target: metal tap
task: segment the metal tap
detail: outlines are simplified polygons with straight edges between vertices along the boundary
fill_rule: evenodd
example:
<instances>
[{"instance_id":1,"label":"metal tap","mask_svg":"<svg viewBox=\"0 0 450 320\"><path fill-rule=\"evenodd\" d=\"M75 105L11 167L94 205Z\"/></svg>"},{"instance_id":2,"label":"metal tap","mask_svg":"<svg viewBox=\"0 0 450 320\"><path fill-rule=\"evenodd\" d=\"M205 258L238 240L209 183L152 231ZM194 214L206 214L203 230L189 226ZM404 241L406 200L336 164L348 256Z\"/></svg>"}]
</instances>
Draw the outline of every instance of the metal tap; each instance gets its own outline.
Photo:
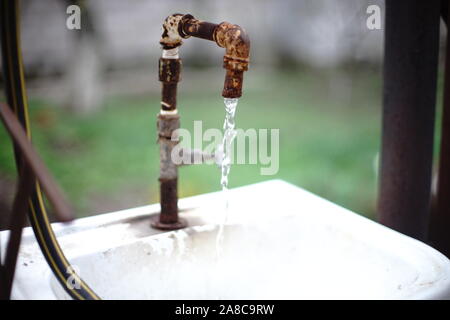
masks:
<instances>
[{"instance_id":1,"label":"metal tap","mask_svg":"<svg viewBox=\"0 0 450 320\"><path fill-rule=\"evenodd\" d=\"M180 126L179 116L177 112L177 84L181 79L180 75L182 63L178 53L179 48L182 44L182 40L193 37L214 41L218 46L225 48L225 53L223 59L223 66L226 70L225 78L222 96L226 98L238 98L242 96L243 73L248 70L249 60L250 42L247 34L240 26L225 22L218 24L203 21L196 19L190 14L173 14L165 19L163 26L163 32L160 41L162 48L162 56L159 61L159 79L162 83L162 95L161 108L158 118L157 126L158 132L158 142L160 146L160 194L161 214L153 219L151 225L155 228L166 230L172 230L186 227L186 222L178 217L178 194L177 190L178 180L178 165L173 162L171 158L172 150L179 142L174 133ZM195 151L189 150L182 150L193 156ZM203 159L212 157L212 155L202 154Z\"/></svg>"}]
</instances>

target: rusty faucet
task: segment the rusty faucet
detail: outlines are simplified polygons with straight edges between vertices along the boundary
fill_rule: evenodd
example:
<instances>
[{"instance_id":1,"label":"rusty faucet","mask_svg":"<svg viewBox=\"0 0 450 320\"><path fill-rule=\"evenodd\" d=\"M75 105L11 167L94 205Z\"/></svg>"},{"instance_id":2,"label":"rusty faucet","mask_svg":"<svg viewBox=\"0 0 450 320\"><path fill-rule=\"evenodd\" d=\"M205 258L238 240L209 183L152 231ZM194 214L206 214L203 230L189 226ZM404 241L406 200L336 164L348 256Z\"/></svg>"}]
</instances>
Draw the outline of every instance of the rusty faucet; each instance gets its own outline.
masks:
<instances>
[{"instance_id":1,"label":"rusty faucet","mask_svg":"<svg viewBox=\"0 0 450 320\"><path fill-rule=\"evenodd\" d=\"M158 118L157 126L158 130L158 141L160 145L160 197L161 211L160 215L152 219L152 226L159 229L170 230L186 227L186 222L178 217L178 194L177 190L178 178L178 165L173 162L171 158L172 149L178 144L178 139L172 135L180 126L179 116L177 112L176 102L177 84L180 80L181 62L178 52L184 38L195 37L213 41L219 46L225 48L225 52L223 60L223 66L226 70L224 85L222 93L223 98L238 98L242 96L243 73L248 70L249 60L250 42L247 34L240 26L225 22L216 24L199 20L188 14L173 14L165 19L163 26L163 32L160 41L163 51L159 63L159 79L162 83L162 95L161 108ZM210 159L215 156L200 152L200 156L203 160ZM182 150L189 154L189 158L197 157L195 150Z\"/></svg>"}]
</instances>

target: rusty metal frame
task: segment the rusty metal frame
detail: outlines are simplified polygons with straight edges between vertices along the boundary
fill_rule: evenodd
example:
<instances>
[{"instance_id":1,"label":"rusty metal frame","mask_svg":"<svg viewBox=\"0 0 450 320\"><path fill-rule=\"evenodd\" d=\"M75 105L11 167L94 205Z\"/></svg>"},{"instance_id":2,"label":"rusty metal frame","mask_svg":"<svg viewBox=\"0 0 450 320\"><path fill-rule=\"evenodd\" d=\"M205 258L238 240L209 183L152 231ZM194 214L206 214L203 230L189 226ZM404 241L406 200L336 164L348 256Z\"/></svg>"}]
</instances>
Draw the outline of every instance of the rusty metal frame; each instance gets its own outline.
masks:
<instances>
[{"instance_id":1,"label":"rusty metal frame","mask_svg":"<svg viewBox=\"0 0 450 320\"><path fill-rule=\"evenodd\" d=\"M28 118L28 101L26 93L25 77L20 44L20 0L0 0L0 19L2 59L2 69L5 82L5 93L7 102L26 134L27 138L31 140L31 130ZM72 298L79 300L90 299L95 300L100 298L76 273L70 272L70 263L64 255L50 224L40 184L36 181L33 185L33 190L28 202L28 215L30 224L36 236L37 242L48 265L61 285ZM14 153L18 171L21 175L23 156L19 147L14 142ZM75 278L81 286L72 287L67 285L70 278ZM47 197L52 197L51 191L45 190ZM57 193L52 201L56 201L61 193ZM64 203L58 207L64 211ZM47 186L51 181L44 179ZM25 145L29 142L24 140Z\"/></svg>"},{"instance_id":2,"label":"rusty metal frame","mask_svg":"<svg viewBox=\"0 0 450 320\"><path fill-rule=\"evenodd\" d=\"M17 258L19 250L22 232L25 222L25 218L28 208L28 200L33 190L35 183L38 181L54 210L54 213L57 221L66 222L73 220L73 213L61 190L57 184L33 147L18 119L6 104L0 102L0 117L6 129L15 145L22 155L18 187L14 200L11 213L10 234L7 248L5 262L1 269L1 299L9 299L11 292Z\"/></svg>"},{"instance_id":3,"label":"rusty metal frame","mask_svg":"<svg viewBox=\"0 0 450 320\"><path fill-rule=\"evenodd\" d=\"M0 299L6 300L10 298L15 271L16 264L20 245L22 232L25 223L28 206L28 199L31 195L35 181L32 171L29 166L23 164L20 176L17 190L12 207L11 218L11 222L9 228L10 234L5 255L5 262L1 267Z\"/></svg>"},{"instance_id":4,"label":"rusty metal frame","mask_svg":"<svg viewBox=\"0 0 450 320\"><path fill-rule=\"evenodd\" d=\"M432 161L435 114L439 35L440 1L436 0L427 1L415 0L408 1L390 0L386 1L383 99L383 115L380 183L378 206L378 218L380 222L396 230L423 241L427 239L430 206Z\"/></svg>"},{"instance_id":5,"label":"rusty metal frame","mask_svg":"<svg viewBox=\"0 0 450 320\"><path fill-rule=\"evenodd\" d=\"M5 255L5 263L1 265L0 280L0 299L9 299L11 292L17 258L20 245L22 232L25 222L25 218L28 208L28 201L37 180L39 182L53 208L57 221L65 222L73 220L73 213L61 190L52 177L50 173L34 149L23 128L15 115L6 104L0 102L0 117L14 144L22 154L18 187L14 200L12 208L10 228L10 234Z\"/></svg>"}]
</instances>

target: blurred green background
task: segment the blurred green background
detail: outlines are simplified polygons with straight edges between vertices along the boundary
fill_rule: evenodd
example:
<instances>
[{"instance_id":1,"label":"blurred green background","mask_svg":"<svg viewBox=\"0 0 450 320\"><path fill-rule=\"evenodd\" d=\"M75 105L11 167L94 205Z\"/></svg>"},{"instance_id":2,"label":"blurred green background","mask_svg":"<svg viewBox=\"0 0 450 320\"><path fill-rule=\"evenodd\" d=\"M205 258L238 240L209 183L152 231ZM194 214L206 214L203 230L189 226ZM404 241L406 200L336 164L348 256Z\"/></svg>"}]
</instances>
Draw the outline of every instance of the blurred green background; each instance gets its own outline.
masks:
<instances>
[{"instance_id":1,"label":"blurred green background","mask_svg":"<svg viewBox=\"0 0 450 320\"><path fill-rule=\"evenodd\" d=\"M252 40L251 67L245 75L243 96L239 102L236 115L236 128L280 128L280 168L275 176L261 176L260 165L233 165L229 178L230 188L270 179L283 179L360 214L373 218L376 210L378 153L380 146L382 94L382 30L369 31L365 26L367 1L346 0L341 2L321 0L246 2L247 10L237 12L220 6L217 0L207 5L204 1L191 0L181 3L171 0L163 4L152 0L135 2L129 5L118 0L87 1L84 10L91 10L93 28L79 31L67 30L65 26L65 6L58 1L42 0L46 6L33 1L23 1L22 22L22 41L27 78L34 145L74 206L79 217L158 202L159 149L156 140L156 116L159 110L160 96L156 65L161 52L158 43L161 23L166 15L175 11L188 12L215 21L229 20L247 27ZM194 120L203 120L203 129L222 127L225 113L221 94L224 72L221 66L223 50L203 40L189 39L181 50L184 66L178 97L181 127L192 130ZM220 169L210 165L197 165L180 168L179 191L181 197L220 190ZM14 194L16 176L11 145L6 132L0 126L0 211L8 211ZM276 31L280 28L288 28L294 22L297 30L287 42ZM441 103L442 75L439 79L438 107ZM438 143L440 121L435 131ZM265 26L266 33L259 32L261 25ZM382 8L385 2L377 0ZM283 19L289 14L293 19Z\"/></svg>"},{"instance_id":2,"label":"blurred green background","mask_svg":"<svg viewBox=\"0 0 450 320\"><path fill-rule=\"evenodd\" d=\"M379 147L380 127L380 73L369 70L361 71L339 71L352 72L346 75L353 88L349 94L342 96L339 92L334 96L330 91L329 71L322 73L309 70L257 72L254 76L250 70L245 80L246 87L238 106L236 120L237 128L280 128L280 170L275 176L260 176L260 165L233 165L230 176L230 186L234 187L269 179L280 178L305 188L345 207L369 216L373 215L376 190L375 162ZM156 141L156 116L159 106L159 94L134 97L113 96L106 99L104 107L89 115L68 115L65 111L44 101L31 99L30 104L33 139L37 149L75 206L80 216L158 201L158 180L159 153ZM203 120L203 128L220 128L224 118L223 102L220 94L222 74L213 77L217 85L216 90L197 90L183 91L183 83L180 83L179 108L183 128L192 130L194 120ZM220 171L217 167L208 165L195 165L180 169L180 197L219 190ZM0 169L4 178L14 180L15 168L7 136L2 127L0 134L2 149L0 156ZM192 82L197 78L195 72L188 75ZM201 83L195 87L203 87Z\"/></svg>"},{"instance_id":3,"label":"blurred green background","mask_svg":"<svg viewBox=\"0 0 450 320\"><path fill-rule=\"evenodd\" d=\"M376 164L380 141L381 117L381 81L379 72L371 70L339 70L339 74L345 73L353 89L346 95L330 92L330 71L314 72L310 70L255 72L249 71L245 81L248 86L239 102L236 117L237 128L280 128L280 168L276 176L260 176L260 165L233 165L230 174L230 188L270 179L280 178L306 189L338 204L369 217L374 218L377 184ZM66 111L44 101L31 99L30 105L34 144L75 207L79 217L151 203L158 202L158 188L159 150L156 141L156 115L158 111L160 95L149 95L128 97L116 96L106 98L103 108L90 115L68 115ZM203 128L220 128L224 118L223 100L220 94L222 74L212 77L217 86L216 90L184 90L180 82L179 105L182 127L192 131L194 120L203 120ZM220 170L214 165L194 165L180 168L180 197L220 190ZM15 167L8 137L2 126L0 130L1 151L0 156L0 168L3 184L15 180ZM213 87L209 78L200 75L196 88ZM196 81L196 72L187 75ZM442 87L441 76L438 87Z\"/></svg>"}]
</instances>

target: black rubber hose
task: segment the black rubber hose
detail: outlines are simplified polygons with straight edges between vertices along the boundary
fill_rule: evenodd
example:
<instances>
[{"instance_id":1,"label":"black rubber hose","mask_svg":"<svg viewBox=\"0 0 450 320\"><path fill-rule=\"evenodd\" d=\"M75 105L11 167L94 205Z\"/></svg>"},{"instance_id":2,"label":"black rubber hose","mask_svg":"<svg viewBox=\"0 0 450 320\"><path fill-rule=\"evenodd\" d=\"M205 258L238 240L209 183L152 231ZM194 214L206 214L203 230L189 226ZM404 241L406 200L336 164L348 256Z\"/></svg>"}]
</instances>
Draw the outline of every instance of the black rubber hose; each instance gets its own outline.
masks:
<instances>
[{"instance_id":1,"label":"black rubber hose","mask_svg":"<svg viewBox=\"0 0 450 320\"><path fill-rule=\"evenodd\" d=\"M22 60L20 41L20 34L19 1L1 0L1 36L3 75L4 79L7 102L14 112L25 129L29 138L31 139L31 130L28 115L28 106ZM73 269L64 255L53 231L44 204L43 195L37 182L29 202L29 220L41 250L47 262L56 278L65 290L73 299L81 300L90 299L100 299L79 276L73 272ZM17 169L20 170L19 166L21 155L17 148L14 148Z\"/></svg>"}]
</instances>

